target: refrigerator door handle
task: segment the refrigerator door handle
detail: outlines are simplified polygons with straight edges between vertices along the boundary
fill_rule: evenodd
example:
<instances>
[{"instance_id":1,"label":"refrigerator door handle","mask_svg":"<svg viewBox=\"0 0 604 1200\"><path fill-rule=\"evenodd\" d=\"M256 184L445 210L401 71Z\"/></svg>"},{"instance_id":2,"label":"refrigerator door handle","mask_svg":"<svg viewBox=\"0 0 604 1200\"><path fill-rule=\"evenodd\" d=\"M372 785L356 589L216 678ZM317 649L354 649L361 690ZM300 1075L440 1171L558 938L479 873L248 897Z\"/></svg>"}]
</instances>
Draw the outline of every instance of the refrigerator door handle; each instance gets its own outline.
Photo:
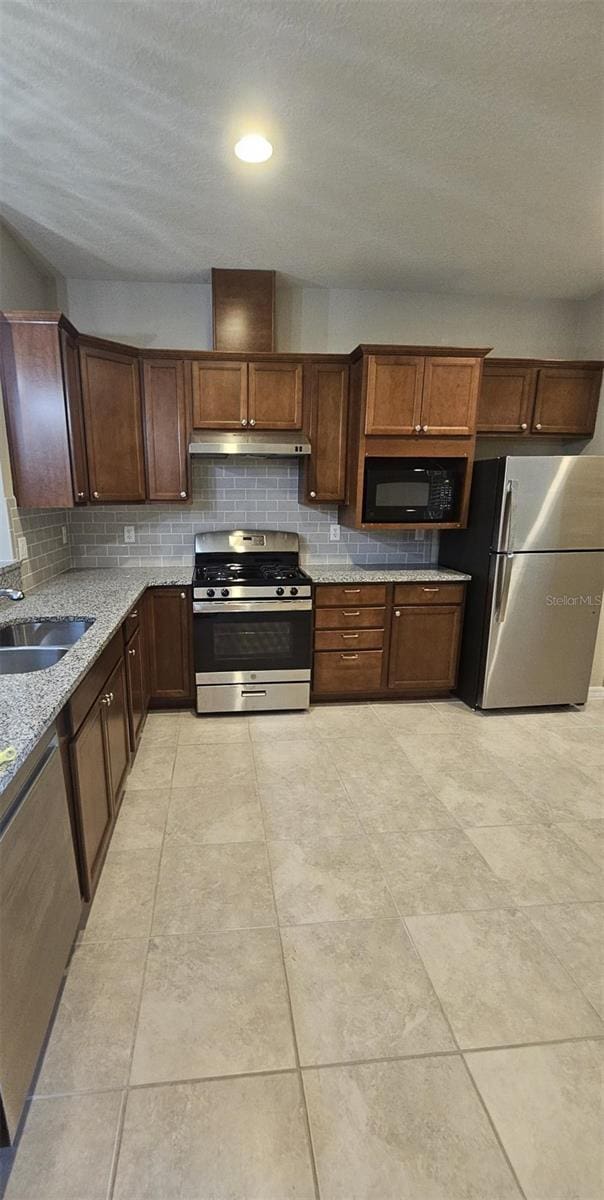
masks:
<instances>
[{"instance_id":1,"label":"refrigerator door handle","mask_svg":"<svg viewBox=\"0 0 604 1200\"><path fill-rule=\"evenodd\" d=\"M498 557L498 569L496 590L495 611L495 619L500 625L505 619L511 580L513 562L514 556L512 552Z\"/></svg>"},{"instance_id":2,"label":"refrigerator door handle","mask_svg":"<svg viewBox=\"0 0 604 1200\"><path fill-rule=\"evenodd\" d=\"M516 480L509 480L506 487L502 525L502 541L501 550L506 554L510 554L510 546L512 538L512 526L514 495L516 484Z\"/></svg>"}]
</instances>

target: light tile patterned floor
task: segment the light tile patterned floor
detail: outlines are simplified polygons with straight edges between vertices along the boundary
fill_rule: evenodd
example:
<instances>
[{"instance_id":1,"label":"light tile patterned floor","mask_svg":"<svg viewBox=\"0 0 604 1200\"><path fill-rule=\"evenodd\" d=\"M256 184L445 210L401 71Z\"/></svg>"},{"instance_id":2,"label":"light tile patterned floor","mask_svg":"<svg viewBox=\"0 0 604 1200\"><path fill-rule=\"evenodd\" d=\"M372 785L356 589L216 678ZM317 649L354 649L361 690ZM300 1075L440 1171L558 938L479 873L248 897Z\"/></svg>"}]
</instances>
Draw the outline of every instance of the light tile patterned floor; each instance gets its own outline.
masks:
<instances>
[{"instance_id":1,"label":"light tile patterned floor","mask_svg":"<svg viewBox=\"0 0 604 1200\"><path fill-rule=\"evenodd\" d=\"M454 702L317 707L307 714L198 719L192 714L150 714L87 928L74 954L5 1200L377 1200L600 1200L604 1193L599 1133L604 1006L602 986L602 701L574 711L479 715Z\"/></svg>"}]
</instances>

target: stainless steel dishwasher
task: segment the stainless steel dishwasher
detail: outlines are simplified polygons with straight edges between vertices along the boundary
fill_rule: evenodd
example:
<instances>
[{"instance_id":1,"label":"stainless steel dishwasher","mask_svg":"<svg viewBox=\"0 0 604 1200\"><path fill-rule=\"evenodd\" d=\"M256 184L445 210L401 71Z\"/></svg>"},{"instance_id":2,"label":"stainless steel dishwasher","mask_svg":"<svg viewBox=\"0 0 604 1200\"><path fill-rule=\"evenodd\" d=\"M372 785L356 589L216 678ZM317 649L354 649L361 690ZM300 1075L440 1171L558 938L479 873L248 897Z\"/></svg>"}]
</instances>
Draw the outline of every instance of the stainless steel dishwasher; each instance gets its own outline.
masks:
<instances>
[{"instance_id":1,"label":"stainless steel dishwasher","mask_svg":"<svg viewBox=\"0 0 604 1200\"><path fill-rule=\"evenodd\" d=\"M56 735L50 733L33 756L30 768L27 763L0 801L0 1094L4 1128L1 1135L4 1142L14 1140L82 911L65 783Z\"/></svg>"}]
</instances>

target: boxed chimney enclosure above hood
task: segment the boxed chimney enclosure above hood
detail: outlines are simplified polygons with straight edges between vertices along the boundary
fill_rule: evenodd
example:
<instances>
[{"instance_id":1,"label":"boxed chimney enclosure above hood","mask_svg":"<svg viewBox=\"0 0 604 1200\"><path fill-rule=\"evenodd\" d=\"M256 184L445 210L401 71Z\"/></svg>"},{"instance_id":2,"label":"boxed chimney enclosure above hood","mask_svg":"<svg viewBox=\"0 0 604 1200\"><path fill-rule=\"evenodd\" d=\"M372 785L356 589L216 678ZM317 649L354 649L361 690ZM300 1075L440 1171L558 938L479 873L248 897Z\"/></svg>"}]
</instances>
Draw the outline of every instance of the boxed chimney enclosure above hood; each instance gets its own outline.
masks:
<instances>
[{"instance_id":1,"label":"boxed chimney enclosure above hood","mask_svg":"<svg viewBox=\"0 0 604 1200\"><path fill-rule=\"evenodd\" d=\"M311 446L307 436L301 432L279 431L230 432L194 430L189 452L194 457L225 457L233 455L252 457L297 457L310 454Z\"/></svg>"}]
</instances>

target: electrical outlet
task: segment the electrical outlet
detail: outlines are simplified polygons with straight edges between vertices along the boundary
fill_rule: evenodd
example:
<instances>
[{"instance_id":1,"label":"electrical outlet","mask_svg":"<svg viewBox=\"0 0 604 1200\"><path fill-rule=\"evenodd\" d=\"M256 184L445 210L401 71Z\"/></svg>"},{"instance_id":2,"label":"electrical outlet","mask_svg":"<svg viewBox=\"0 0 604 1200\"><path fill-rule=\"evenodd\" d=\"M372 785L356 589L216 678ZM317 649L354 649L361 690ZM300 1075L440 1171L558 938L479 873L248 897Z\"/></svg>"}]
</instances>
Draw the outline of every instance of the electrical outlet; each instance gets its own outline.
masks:
<instances>
[{"instance_id":1,"label":"electrical outlet","mask_svg":"<svg viewBox=\"0 0 604 1200\"><path fill-rule=\"evenodd\" d=\"M124 527L124 543L128 544L132 544L136 542L135 530L135 526L128 525Z\"/></svg>"},{"instance_id":2,"label":"electrical outlet","mask_svg":"<svg viewBox=\"0 0 604 1200\"><path fill-rule=\"evenodd\" d=\"M26 538L23 536L19 536L17 540L18 554L18 558L22 561L28 559L28 548Z\"/></svg>"},{"instance_id":3,"label":"electrical outlet","mask_svg":"<svg viewBox=\"0 0 604 1200\"><path fill-rule=\"evenodd\" d=\"M62 541L63 545L67 545L67 529L66 525L61 527Z\"/></svg>"},{"instance_id":4,"label":"electrical outlet","mask_svg":"<svg viewBox=\"0 0 604 1200\"><path fill-rule=\"evenodd\" d=\"M330 541L334 542L338 542L340 539L340 526L337 524L330 524Z\"/></svg>"},{"instance_id":5,"label":"electrical outlet","mask_svg":"<svg viewBox=\"0 0 604 1200\"><path fill-rule=\"evenodd\" d=\"M415 532L415 540L418 541L423 541L424 539L424 531L420 529L416 529Z\"/></svg>"}]
</instances>

